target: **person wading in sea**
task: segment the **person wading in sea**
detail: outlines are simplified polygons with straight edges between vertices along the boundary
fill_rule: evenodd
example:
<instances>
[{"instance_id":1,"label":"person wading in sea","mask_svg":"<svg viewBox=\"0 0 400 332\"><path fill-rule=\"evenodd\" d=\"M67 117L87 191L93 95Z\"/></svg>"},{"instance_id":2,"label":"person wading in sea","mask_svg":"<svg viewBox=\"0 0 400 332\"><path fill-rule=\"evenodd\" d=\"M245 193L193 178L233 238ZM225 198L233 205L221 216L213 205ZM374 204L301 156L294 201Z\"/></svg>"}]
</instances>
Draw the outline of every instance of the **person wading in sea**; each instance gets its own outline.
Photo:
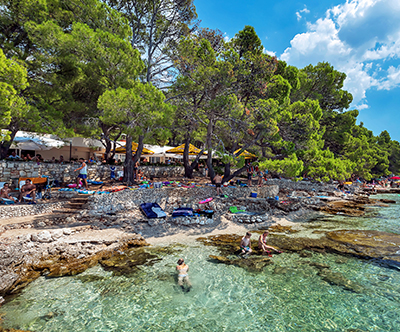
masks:
<instances>
[{"instance_id":1,"label":"person wading in sea","mask_svg":"<svg viewBox=\"0 0 400 332\"><path fill-rule=\"evenodd\" d=\"M180 258L177 263L178 264L176 268L176 269L178 272L178 284L182 289L184 291L189 292L192 286L190 282L188 274L189 268L189 266L188 265L184 263L184 259L182 258ZM187 288L185 289L184 285L186 285Z\"/></svg>"}]
</instances>

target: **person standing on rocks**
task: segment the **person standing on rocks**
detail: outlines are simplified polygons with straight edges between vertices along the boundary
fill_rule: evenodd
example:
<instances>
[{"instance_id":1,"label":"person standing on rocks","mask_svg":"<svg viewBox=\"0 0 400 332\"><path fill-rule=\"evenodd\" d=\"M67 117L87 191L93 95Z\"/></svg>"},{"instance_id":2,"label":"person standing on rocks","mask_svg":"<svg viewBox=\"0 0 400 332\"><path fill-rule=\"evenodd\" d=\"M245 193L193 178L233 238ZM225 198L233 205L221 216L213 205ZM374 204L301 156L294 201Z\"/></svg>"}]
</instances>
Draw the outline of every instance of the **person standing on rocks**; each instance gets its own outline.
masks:
<instances>
[{"instance_id":1,"label":"person standing on rocks","mask_svg":"<svg viewBox=\"0 0 400 332\"><path fill-rule=\"evenodd\" d=\"M213 178L215 179L213 179L216 186L217 195L219 194L222 198L224 195L222 191L221 184L222 186L222 179L221 175L217 173L217 175Z\"/></svg>"},{"instance_id":2,"label":"person standing on rocks","mask_svg":"<svg viewBox=\"0 0 400 332\"><path fill-rule=\"evenodd\" d=\"M247 232L245 236L241 239L240 246L241 250L241 254L249 254L252 252L251 245L251 241L250 239L252 234L249 232Z\"/></svg>"},{"instance_id":3,"label":"person standing on rocks","mask_svg":"<svg viewBox=\"0 0 400 332\"><path fill-rule=\"evenodd\" d=\"M180 258L177 263L178 264L176 268L176 269L178 272L178 284L182 289L184 291L189 292L192 286L190 282L188 274L189 268L189 266L188 265L184 263L184 259L182 258ZM184 286L185 285L187 286L186 290Z\"/></svg>"},{"instance_id":4,"label":"person standing on rocks","mask_svg":"<svg viewBox=\"0 0 400 332\"><path fill-rule=\"evenodd\" d=\"M267 243L267 238L270 232L266 231L259 237L258 245L259 249L263 250L263 254L264 253L270 254L272 252L269 250L272 250L278 253L282 253L283 252L271 246L268 246Z\"/></svg>"},{"instance_id":5,"label":"person standing on rocks","mask_svg":"<svg viewBox=\"0 0 400 332\"><path fill-rule=\"evenodd\" d=\"M79 186L80 179L82 179L85 185L86 190L88 190L87 175L87 165L82 157L78 160L81 162L81 167L74 170L74 172L79 170L80 172L77 179L77 185Z\"/></svg>"},{"instance_id":6,"label":"person standing on rocks","mask_svg":"<svg viewBox=\"0 0 400 332\"><path fill-rule=\"evenodd\" d=\"M251 187L252 185L252 178L254 170L254 169L251 163L249 163L246 170L247 172L248 186Z\"/></svg>"}]
</instances>

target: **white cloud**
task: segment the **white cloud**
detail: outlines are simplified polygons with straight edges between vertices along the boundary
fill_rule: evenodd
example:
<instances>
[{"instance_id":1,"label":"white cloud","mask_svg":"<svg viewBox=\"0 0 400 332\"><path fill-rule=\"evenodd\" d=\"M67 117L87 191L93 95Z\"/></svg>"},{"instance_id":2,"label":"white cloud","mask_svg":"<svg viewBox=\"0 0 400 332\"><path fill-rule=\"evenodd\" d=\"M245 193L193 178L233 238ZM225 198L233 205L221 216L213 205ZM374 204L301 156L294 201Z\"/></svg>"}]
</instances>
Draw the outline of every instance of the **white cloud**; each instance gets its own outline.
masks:
<instances>
[{"instance_id":1,"label":"white cloud","mask_svg":"<svg viewBox=\"0 0 400 332\"><path fill-rule=\"evenodd\" d=\"M369 108L368 104L361 104L354 107L358 110L361 110Z\"/></svg>"},{"instance_id":2,"label":"white cloud","mask_svg":"<svg viewBox=\"0 0 400 332\"><path fill-rule=\"evenodd\" d=\"M299 21L302 17L301 13L306 13L304 14L310 13L310 10L307 9L306 5L304 5L304 9L300 10L301 11L296 12L297 20Z\"/></svg>"},{"instance_id":3,"label":"white cloud","mask_svg":"<svg viewBox=\"0 0 400 332\"><path fill-rule=\"evenodd\" d=\"M263 52L263 53L267 54L271 56L276 56L276 53L272 51L266 50L264 47Z\"/></svg>"},{"instance_id":4,"label":"white cloud","mask_svg":"<svg viewBox=\"0 0 400 332\"><path fill-rule=\"evenodd\" d=\"M353 95L354 103L360 105L359 109L368 107L365 98L366 91L372 87L388 90L400 84L400 67L391 66L386 71L382 69L378 61L388 63L400 57L400 0L348 0L344 3L327 10L325 16L318 19L313 23L307 22L307 32L297 34L291 41L289 46L280 57L290 64L303 67L311 63L315 65L319 62L328 61L338 70L345 72L347 76L345 86ZM295 14L301 18L301 10Z\"/></svg>"},{"instance_id":5,"label":"white cloud","mask_svg":"<svg viewBox=\"0 0 400 332\"><path fill-rule=\"evenodd\" d=\"M225 42L229 42L231 38L229 36L225 31L224 36L225 37L223 37Z\"/></svg>"},{"instance_id":6,"label":"white cloud","mask_svg":"<svg viewBox=\"0 0 400 332\"><path fill-rule=\"evenodd\" d=\"M385 80L381 82L382 83L378 86L378 90L389 90L400 85L400 65L396 68L392 66L390 66L387 71L388 74Z\"/></svg>"}]
</instances>

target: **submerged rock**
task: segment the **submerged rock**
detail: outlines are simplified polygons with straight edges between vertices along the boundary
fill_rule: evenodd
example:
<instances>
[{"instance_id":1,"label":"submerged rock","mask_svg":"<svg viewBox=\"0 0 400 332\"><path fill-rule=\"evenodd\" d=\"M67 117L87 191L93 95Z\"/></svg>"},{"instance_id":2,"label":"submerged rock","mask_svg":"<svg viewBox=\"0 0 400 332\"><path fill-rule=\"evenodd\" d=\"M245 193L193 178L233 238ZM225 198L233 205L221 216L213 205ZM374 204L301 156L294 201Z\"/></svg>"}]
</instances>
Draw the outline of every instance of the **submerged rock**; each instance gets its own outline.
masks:
<instances>
[{"instance_id":1,"label":"submerged rock","mask_svg":"<svg viewBox=\"0 0 400 332\"><path fill-rule=\"evenodd\" d=\"M232 265L244 268L250 272L261 272L265 266L272 264L272 261L268 258L260 256L250 256L246 258L241 258L231 259L227 257L210 255L209 257L212 259L224 264L228 265Z\"/></svg>"},{"instance_id":2,"label":"submerged rock","mask_svg":"<svg viewBox=\"0 0 400 332\"><path fill-rule=\"evenodd\" d=\"M147 265L152 265L158 261L162 259L157 256L148 252L142 248L134 248L120 254L116 254L106 259L100 260L99 263L107 270L112 271L114 275L121 275L130 276L140 270L140 266Z\"/></svg>"},{"instance_id":3,"label":"submerged rock","mask_svg":"<svg viewBox=\"0 0 400 332\"><path fill-rule=\"evenodd\" d=\"M371 203L367 198L362 200L354 200L350 201L346 200L332 201L323 206L319 206L315 207L316 210L336 215L336 214L340 214L352 216L361 216L365 214L365 204L369 204Z\"/></svg>"},{"instance_id":4,"label":"submerged rock","mask_svg":"<svg viewBox=\"0 0 400 332\"><path fill-rule=\"evenodd\" d=\"M362 293L364 290L364 288L358 284L344 277L341 273L332 271L328 269L321 269L317 274L325 281L329 282L328 283L336 285L344 288L344 289L352 291L356 293Z\"/></svg>"},{"instance_id":5,"label":"submerged rock","mask_svg":"<svg viewBox=\"0 0 400 332\"><path fill-rule=\"evenodd\" d=\"M268 231L272 233L276 232L277 233L284 233L289 234L296 233L300 231L299 229L294 229L290 226L284 226L279 224L275 224L268 228Z\"/></svg>"}]
</instances>

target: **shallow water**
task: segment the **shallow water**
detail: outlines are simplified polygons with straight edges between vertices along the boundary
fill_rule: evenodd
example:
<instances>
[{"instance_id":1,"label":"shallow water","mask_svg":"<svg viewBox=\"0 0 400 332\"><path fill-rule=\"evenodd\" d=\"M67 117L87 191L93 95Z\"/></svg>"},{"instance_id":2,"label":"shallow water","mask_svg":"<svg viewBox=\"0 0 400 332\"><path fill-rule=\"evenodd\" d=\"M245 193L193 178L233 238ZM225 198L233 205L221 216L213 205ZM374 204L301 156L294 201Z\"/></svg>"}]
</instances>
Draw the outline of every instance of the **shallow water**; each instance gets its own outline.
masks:
<instances>
[{"instance_id":1,"label":"shallow water","mask_svg":"<svg viewBox=\"0 0 400 332\"><path fill-rule=\"evenodd\" d=\"M182 246L178 252L161 254L162 259L151 266L142 266L140 271L129 276L118 276L97 266L77 276L52 279L40 278L24 289L22 293L0 309L0 313L6 313L5 326L37 331L256 331L262 329L268 331L349 331L357 328L363 331L400 331L400 271L375 265L367 261L330 254L312 253L311 257L303 258L296 254L283 253L272 257L274 264L267 266L262 273L250 273L239 267L217 264L207 258L211 254L219 254L215 248L195 243L191 246ZM341 228L375 229L399 233L399 213L395 204L387 208L371 209L371 216L363 218L345 218L340 216L314 221L313 225L322 225L328 229ZM360 285L364 290L360 293L355 293L322 280L317 268L308 263L315 262L329 265L332 271L340 273L347 279ZM174 270L178 257L183 257L190 267L190 276L193 287L187 294L176 286ZM388 194L387 198L400 201L400 197Z\"/></svg>"}]
</instances>

